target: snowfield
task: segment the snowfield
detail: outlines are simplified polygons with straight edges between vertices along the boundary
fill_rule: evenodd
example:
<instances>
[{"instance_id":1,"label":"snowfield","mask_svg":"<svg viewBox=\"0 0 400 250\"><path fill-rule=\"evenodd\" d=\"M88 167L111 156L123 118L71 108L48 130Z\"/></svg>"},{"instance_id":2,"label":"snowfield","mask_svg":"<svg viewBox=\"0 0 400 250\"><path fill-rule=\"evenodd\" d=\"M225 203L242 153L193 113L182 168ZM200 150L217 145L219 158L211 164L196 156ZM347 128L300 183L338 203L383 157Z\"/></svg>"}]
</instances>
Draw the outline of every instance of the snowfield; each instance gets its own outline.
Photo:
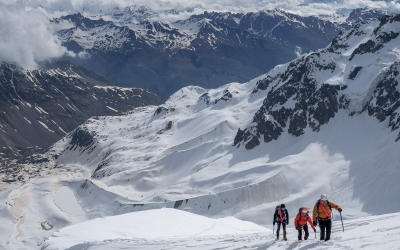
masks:
<instances>
[{"instance_id":1,"label":"snowfield","mask_svg":"<svg viewBox=\"0 0 400 250\"><path fill-rule=\"evenodd\" d=\"M220 219L213 219L174 209L156 209L152 210L132 213L117 216L101 218L67 227L54 234L42 246L41 250L59 250L63 249L82 250L106 249L110 250L123 249L241 249L340 249L398 249L400 228L398 224L400 217L400 213L366 217L345 222L345 232L342 231L342 226L338 220L333 223L333 239L328 242L319 242L314 237L314 233L310 233L310 240L304 241L297 241L297 230L290 228L287 233L288 241L277 241L270 230L252 223L241 221L232 217Z\"/></svg>"},{"instance_id":2,"label":"snowfield","mask_svg":"<svg viewBox=\"0 0 400 250\"><path fill-rule=\"evenodd\" d=\"M211 90L193 86L184 88L174 94L162 106L138 108L123 116L105 117L93 117L51 147L34 166L38 169L72 169L66 173L57 174L1 187L0 206L2 215L0 247L16 249L146 249L178 249L192 247L198 249L399 249L400 200L396 198L400 192L400 150L398 138L400 119L398 52L400 45L400 15L388 20L363 24L346 33L341 34L324 50L308 53L292 62L277 66L267 74L244 84L233 83ZM322 193L326 193L331 201L341 206L345 229L343 234L339 214L334 210L332 240L325 243L314 240L295 242L297 236L293 221L300 207L308 207L310 211ZM289 211L288 242L276 241L271 233L274 207L284 202Z\"/></svg>"}]
</instances>

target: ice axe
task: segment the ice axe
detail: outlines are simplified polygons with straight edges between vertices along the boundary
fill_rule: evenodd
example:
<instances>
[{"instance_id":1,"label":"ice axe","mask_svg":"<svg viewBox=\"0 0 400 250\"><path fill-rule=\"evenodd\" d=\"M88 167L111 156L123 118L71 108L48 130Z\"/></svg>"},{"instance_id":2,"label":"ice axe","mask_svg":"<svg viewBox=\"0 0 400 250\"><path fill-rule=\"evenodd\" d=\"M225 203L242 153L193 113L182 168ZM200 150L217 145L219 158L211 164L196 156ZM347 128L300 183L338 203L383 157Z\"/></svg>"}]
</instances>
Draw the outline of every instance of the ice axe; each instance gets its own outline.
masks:
<instances>
[{"instance_id":1,"label":"ice axe","mask_svg":"<svg viewBox=\"0 0 400 250\"><path fill-rule=\"evenodd\" d=\"M341 211L339 212L340 214L342 225L343 231L344 233L344 227L342 218Z\"/></svg>"},{"instance_id":2,"label":"ice axe","mask_svg":"<svg viewBox=\"0 0 400 250\"><path fill-rule=\"evenodd\" d=\"M274 234L275 230L274 227L275 229L275 224L273 224L273 236Z\"/></svg>"}]
</instances>

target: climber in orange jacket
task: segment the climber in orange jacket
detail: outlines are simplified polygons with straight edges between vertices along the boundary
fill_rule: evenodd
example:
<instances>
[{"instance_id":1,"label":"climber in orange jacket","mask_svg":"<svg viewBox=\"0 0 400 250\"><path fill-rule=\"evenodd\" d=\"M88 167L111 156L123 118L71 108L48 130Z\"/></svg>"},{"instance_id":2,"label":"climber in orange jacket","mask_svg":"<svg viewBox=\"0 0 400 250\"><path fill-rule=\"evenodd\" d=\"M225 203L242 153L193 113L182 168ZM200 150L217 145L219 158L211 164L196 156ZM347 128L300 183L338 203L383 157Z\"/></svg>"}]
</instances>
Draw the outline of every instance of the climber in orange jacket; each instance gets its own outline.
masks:
<instances>
[{"instance_id":1,"label":"climber in orange jacket","mask_svg":"<svg viewBox=\"0 0 400 250\"><path fill-rule=\"evenodd\" d=\"M295 226L298 231L298 240L302 240L302 231L304 228L305 235L304 239L307 240L309 236L309 234L307 222L310 224L314 231L315 233L316 231L315 226L314 226L310 217L308 214L309 212L307 208L305 207L301 207L303 208L300 208L299 212L296 217L294 222Z\"/></svg>"},{"instance_id":2,"label":"climber in orange jacket","mask_svg":"<svg viewBox=\"0 0 400 250\"><path fill-rule=\"evenodd\" d=\"M333 203L328 201L326 194L322 194L320 200L318 200L313 209L313 225L316 226L317 224L317 219L320 229L320 240L324 240L327 241L330 239L332 223L331 217L332 211L332 207L340 212L343 210L339 206ZM326 238L325 235L325 229L326 231Z\"/></svg>"}]
</instances>

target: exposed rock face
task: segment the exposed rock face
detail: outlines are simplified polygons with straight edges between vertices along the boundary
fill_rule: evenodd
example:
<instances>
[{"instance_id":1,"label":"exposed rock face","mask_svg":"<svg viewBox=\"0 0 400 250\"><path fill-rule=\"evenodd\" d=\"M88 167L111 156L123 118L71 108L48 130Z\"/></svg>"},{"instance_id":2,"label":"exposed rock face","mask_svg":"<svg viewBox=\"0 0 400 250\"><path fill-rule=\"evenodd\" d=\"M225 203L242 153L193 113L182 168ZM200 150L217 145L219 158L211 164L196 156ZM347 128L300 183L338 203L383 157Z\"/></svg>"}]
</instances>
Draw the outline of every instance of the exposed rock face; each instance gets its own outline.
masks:
<instances>
[{"instance_id":1,"label":"exposed rock face","mask_svg":"<svg viewBox=\"0 0 400 250\"><path fill-rule=\"evenodd\" d=\"M253 119L254 126L246 130L243 134L242 140L247 141L246 148L252 148L257 145L261 134L264 135L264 142L268 142L278 139L288 124L288 132L295 136L299 136L304 133L304 129L309 125L313 131L318 131L321 125L326 124L332 118L339 108L338 93L340 86L325 84L319 85L311 72L325 70L333 72L335 69L335 63L322 64L320 60L321 52L316 53L311 53L303 58L289 64L284 73L276 76L268 76L259 82L253 94L261 90L270 89L264 102L262 107L257 111ZM271 82L275 85L270 86ZM239 141L238 137L235 142Z\"/></svg>"},{"instance_id":2,"label":"exposed rock face","mask_svg":"<svg viewBox=\"0 0 400 250\"><path fill-rule=\"evenodd\" d=\"M164 129L161 130L156 133L158 134L162 134L167 131L171 129L173 124L173 122L171 121L169 121Z\"/></svg>"},{"instance_id":3,"label":"exposed rock face","mask_svg":"<svg viewBox=\"0 0 400 250\"><path fill-rule=\"evenodd\" d=\"M210 105L210 98L208 94L209 93L205 93L199 97L199 102L204 102L207 106Z\"/></svg>"},{"instance_id":4,"label":"exposed rock face","mask_svg":"<svg viewBox=\"0 0 400 250\"><path fill-rule=\"evenodd\" d=\"M380 22L365 23L357 25L347 33L340 33L326 49L304 55L300 58L273 70L263 79L258 82L252 94L262 91L267 91L267 95L262 106L256 113L253 118L252 124L243 130L239 129L234 141L234 146L243 143L248 150L260 144L262 136L265 143L276 139L285 131L294 136L301 136L308 127L316 133L337 114L339 110L343 110L350 115L367 111L369 115L377 118L381 122L389 118L389 126L394 130L398 129L400 125L399 113L400 101L400 94L398 85L399 77L399 59L393 59L388 68L386 63L381 63L382 58L386 58L388 53L399 44L398 40L400 21L400 15L382 17Z\"/></svg>"},{"instance_id":5,"label":"exposed rock face","mask_svg":"<svg viewBox=\"0 0 400 250\"><path fill-rule=\"evenodd\" d=\"M270 70L276 65L295 59L301 51L306 52L324 47L341 31L349 30L356 22L375 20L385 14L383 12L371 9L357 9L347 16L337 16L333 17L319 16L302 17L279 10L268 10L246 14L223 12L206 12L200 15L194 15L187 19L169 23L158 21L149 21L155 14L147 8L140 8L136 6L105 17L114 22L99 19L93 20L80 14L68 15L55 20L54 22L67 20L74 24L73 28L62 30L57 33L67 48L77 53L83 52L87 55L82 59L78 57L70 59L76 64L89 68L125 86L146 88L164 96L168 96L183 87L193 85L209 88L215 88L231 82L246 82ZM364 53L363 49L356 53Z\"/></svg>"},{"instance_id":6,"label":"exposed rock face","mask_svg":"<svg viewBox=\"0 0 400 250\"><path fill-rule=\"evenodd\" d=\"M77 66L73 64L69 61L55 61L55 62L43 65L41 68L48 73L53 74L57 74L66 76L71 77L80 78L82 81L90 83L94 85L103 86L116 86L116 83L105 77L93 71L88 69L81 66Z\"/></svg>"},{"instance_id":7,"label":"exposed rock face","mask_svg":"<svg viewBox=\"0 0 400 250\"><path fill-rule=\"evenodd\" d=\"M389 127L391 127L392 131L399 129L400 125L400 84L399 86L400 78L399 74L400 70L400 61L398 60L390 66L389 70L386 73L382 81L380 81L374 91L373 95L365 108L368 109L368 114L377 118L381 123L389 117ZM396 139L396 141L400 139L400 132Z\"/></svg>"},{"instance_id":8,"label":"exposed rock face","mask_svg":"<svg viewBox=\"0 0 400 250\"><path fill-rule=\"evenodd\" d=\"M215 102L215 104L221 101L227 101L231 100L231 99L233 96L231 92L228 89L224 90L223 95L223 96L216 100L215 100L214 104Z\"/></svg>"},{"instance_id":9,"label":"exposed rock face","mask_svg":"<svg viewBox=\"0 0 400 250\"><path fill-rule=\"evenodd\" d=\"M66 149L71 150L75 150L76 148L80 148L82 147L87 148L93 145L94 141L94 137L93 136L89 131L85 130L80 127L78 127L73 133L71 136L72 137L71 140L69 147Z\"/></svg>"},{"instance_id":10,"label":"exposed rock face","mask_svg":"<svg viewBox=\"0 0 400 250\"><path fill-rule=\"evenodd\" d=\"M76 67L65 61L54 65L47 65L45 70L25 71L13 65L3 63L0 67L0 150L2 158L17 156L21 154L26 155L49 146L74 129L91 116L118 115L139 106L162 104L166 98L157 95L147 90L134 88L124 88L112 86L97 86L92 83L107 85L113 82L97 74L82 67ZM57 65L61 65L60 69Z\"/></svg>"}]
</instances>

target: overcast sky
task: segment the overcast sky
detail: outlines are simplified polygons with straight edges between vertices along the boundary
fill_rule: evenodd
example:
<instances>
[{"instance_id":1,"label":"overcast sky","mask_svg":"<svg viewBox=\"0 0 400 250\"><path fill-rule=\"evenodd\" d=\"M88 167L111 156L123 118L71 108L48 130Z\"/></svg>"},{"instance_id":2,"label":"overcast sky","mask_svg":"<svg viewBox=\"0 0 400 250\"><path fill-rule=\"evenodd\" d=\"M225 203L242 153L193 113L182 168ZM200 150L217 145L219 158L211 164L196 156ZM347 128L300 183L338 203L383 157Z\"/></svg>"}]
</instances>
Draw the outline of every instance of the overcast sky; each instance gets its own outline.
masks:
<instances>
[{"instance_id":1,"label":"overcast sky","mask_svg":"<svg viewBox=\"0 0 400 250\"><path fill-rule=\"evenodd\" d=\"M102 9L106 10L117 7L122 8L132 5L144 5L156 11L174 9L183 13L179 17L187 17L194 13L201 13L206 10L211 11L254 12L267 9L280 8L293 13L301 15L334 14L338 9L353 9L368 6L385 10L400 12L400 5L398 1L342 0L335 1L325 0L212 0L100 0L0 0L0 61L15 62L27 69L37 68L37 62L57 57L67 53L75 57L73 53L67 51L54 34L54 30L60 29L49 22L49 18L63 14L78 12L97 12Z\"/></svg>"}]
</instances>

